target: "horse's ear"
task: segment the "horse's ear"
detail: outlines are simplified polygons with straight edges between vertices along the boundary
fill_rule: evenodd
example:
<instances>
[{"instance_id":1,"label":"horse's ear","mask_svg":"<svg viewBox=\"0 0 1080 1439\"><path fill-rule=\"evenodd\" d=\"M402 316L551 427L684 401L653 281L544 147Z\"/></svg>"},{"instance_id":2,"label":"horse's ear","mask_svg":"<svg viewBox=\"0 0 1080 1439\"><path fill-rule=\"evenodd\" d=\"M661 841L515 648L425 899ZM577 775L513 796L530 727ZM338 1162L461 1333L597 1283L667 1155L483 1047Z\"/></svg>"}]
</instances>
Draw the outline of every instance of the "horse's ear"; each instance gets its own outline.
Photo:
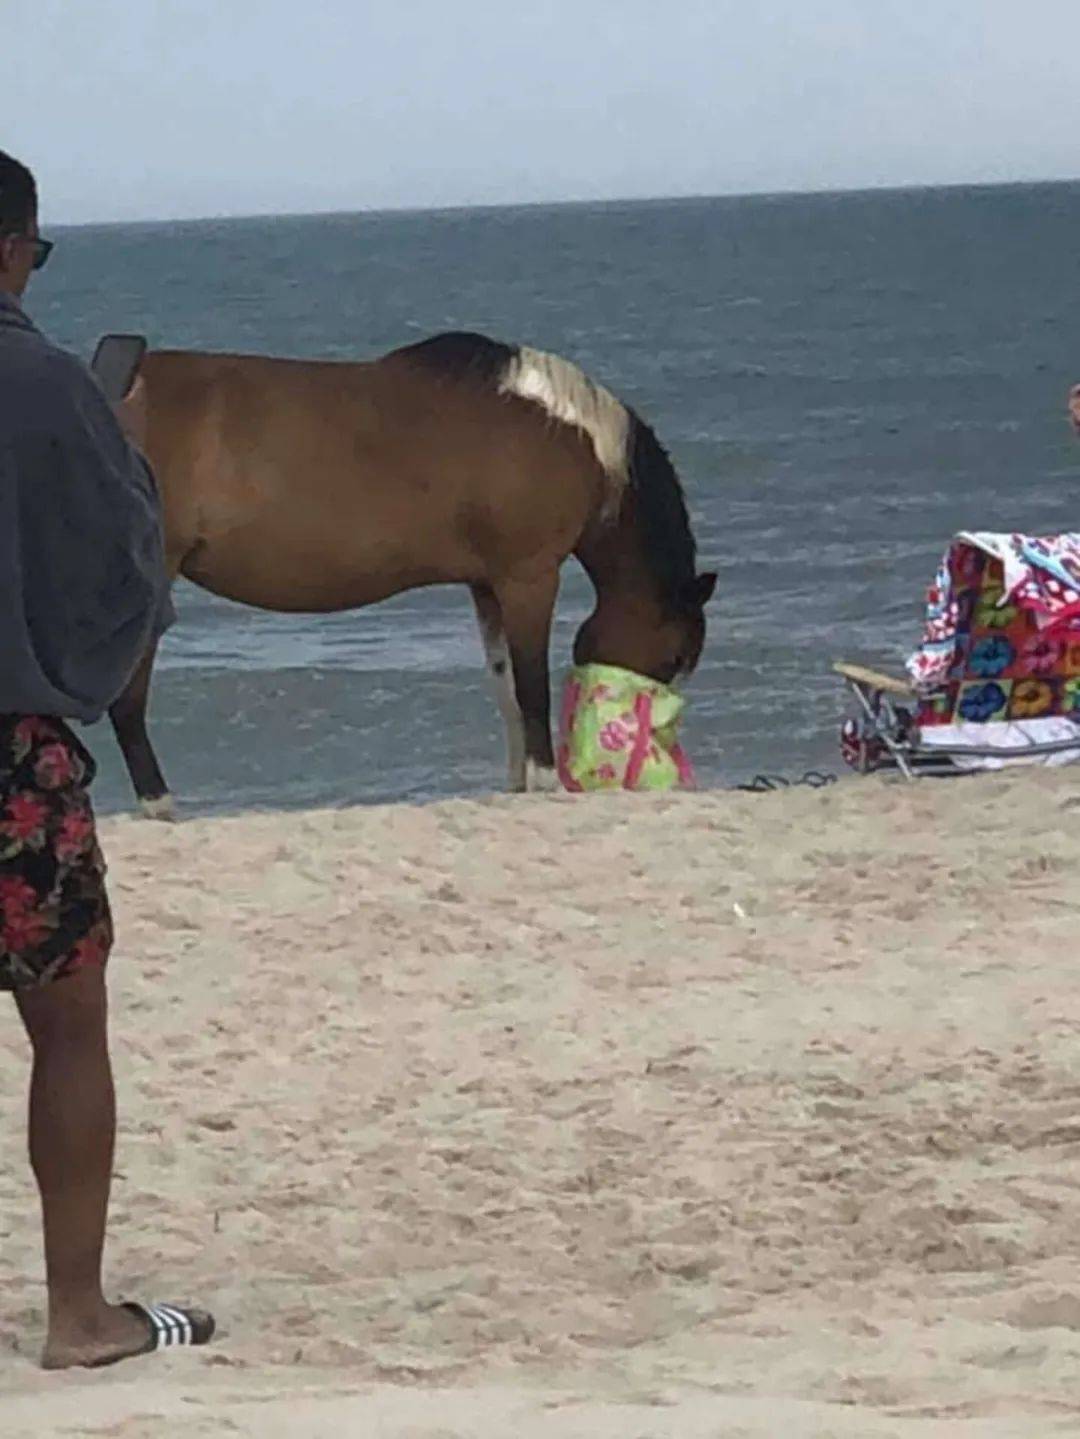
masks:
<instances>
[{"instance_id":1,"label":"horse's ear","mask_svg":"<svg viewBox=\"0 0 1080 1439\"><path fill-rule=\"evenodd\" d=\"M698 575L694 581L693 594L695 602L699 607L704 608L714 594L718 578L717 572L707 572Z\"/></svg>"}]
</instances>

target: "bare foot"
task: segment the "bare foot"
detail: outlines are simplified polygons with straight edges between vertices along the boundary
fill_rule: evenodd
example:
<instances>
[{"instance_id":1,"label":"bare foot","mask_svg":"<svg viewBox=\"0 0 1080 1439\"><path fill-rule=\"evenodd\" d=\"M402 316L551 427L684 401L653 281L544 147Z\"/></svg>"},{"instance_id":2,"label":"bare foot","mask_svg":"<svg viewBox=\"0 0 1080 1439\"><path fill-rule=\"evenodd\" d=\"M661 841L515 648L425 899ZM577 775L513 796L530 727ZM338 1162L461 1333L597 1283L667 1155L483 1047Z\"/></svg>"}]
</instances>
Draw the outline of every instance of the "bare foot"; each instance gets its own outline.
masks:
<instances>
[{"instance_id":1,"label":"bare foot","mask_svg":"<svg viewBox=\"0 0 1080 1439\"><path fill-rule=\"evenodd\" d=\"M42 1366L49 1370L77 1367L101 1367L152 1352L157 1346L157 1337L149 1317L136 1306L116 1305L105 1307L94 1323L78 1326L51 1327L42 1359ZM187 1342L205 1343L213 1332L213 1319L203 1311L186 1309L181 1312L191 1321L191 1327L199 1337Z\"/></svg>"}]
</instances>

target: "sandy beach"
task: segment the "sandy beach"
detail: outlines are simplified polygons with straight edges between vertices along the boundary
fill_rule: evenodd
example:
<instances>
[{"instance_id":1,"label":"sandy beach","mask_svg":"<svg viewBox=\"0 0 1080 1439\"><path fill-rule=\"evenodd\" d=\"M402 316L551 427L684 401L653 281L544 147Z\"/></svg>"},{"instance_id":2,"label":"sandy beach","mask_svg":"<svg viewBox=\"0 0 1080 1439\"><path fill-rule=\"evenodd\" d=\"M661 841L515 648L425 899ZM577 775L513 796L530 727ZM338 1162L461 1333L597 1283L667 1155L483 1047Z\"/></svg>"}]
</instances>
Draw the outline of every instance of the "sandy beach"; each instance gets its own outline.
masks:
<instances>
[{"instance_id":1,"label":"sandy beach","mask_svg":"<svg viewBox=\"0 0 1080 1439\"><path fill-rule=\"evenodd\" d=\"M1080 989L1074 972L1080 901L1080 782L1066 771L903 786L874 779L776 795L543 797L201 820L166 828L127 818L103 824L120 938L111 974L121 1122L108 1274L117 1297L202 1301L219 1315L220 1337L207 1351L141 1359L109 1371L48 1376L34 1367L44 1324L36 1198L22 1149L27 1050L14 1014L0 1031L0 1405L4 1439L45 1436L375 1436L379 1439L615 1439L1006 1438L1080 1433Z\"/></svg>"}]
</instances>

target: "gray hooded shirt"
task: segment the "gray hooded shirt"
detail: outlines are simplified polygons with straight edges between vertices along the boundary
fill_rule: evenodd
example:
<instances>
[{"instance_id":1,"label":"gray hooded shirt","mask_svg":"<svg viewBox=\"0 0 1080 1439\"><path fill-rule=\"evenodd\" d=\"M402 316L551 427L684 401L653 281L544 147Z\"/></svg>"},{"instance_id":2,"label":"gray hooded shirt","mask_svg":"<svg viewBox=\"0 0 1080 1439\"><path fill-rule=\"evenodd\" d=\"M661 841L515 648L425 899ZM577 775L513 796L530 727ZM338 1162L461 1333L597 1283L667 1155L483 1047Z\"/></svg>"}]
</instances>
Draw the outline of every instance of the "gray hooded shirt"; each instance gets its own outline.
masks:
<instances>
[{"instance_id":1,"label":"gray hooded shirt","mask_svg":"<svg viewBox=\"0 0 1080 1439\"><path fill-rule=\"evenodd\" d=\"M92 723L120 696L152 638L166 628L173 618L163 552L161 511L154 480L143 458L130 446L91 372L78 360L45 340L12 296L0 292L0 713L50 716Z\"/></svg>"}]
</instances>

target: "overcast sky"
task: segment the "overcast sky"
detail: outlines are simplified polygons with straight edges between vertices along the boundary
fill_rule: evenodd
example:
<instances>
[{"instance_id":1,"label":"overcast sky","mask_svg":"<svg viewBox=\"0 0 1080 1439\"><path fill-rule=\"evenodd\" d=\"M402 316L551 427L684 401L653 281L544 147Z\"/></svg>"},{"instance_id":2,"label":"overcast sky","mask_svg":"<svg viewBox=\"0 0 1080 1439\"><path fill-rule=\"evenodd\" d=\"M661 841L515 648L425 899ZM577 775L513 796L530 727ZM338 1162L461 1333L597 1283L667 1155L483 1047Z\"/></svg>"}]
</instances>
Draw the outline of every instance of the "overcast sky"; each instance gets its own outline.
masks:
<instances>
[{"instance_id":1,"label":"overcast sky","mask_svg":"<svg viewBox=\"0 0 1080 1439\"><path fill-rule=\"evenodd\" d=\"M1069 177L1080 174L1080 6L1073 0L486 0L0 0L0 142L39 173L45 222L240 214Z\"/></svg>"}]
</instances>

